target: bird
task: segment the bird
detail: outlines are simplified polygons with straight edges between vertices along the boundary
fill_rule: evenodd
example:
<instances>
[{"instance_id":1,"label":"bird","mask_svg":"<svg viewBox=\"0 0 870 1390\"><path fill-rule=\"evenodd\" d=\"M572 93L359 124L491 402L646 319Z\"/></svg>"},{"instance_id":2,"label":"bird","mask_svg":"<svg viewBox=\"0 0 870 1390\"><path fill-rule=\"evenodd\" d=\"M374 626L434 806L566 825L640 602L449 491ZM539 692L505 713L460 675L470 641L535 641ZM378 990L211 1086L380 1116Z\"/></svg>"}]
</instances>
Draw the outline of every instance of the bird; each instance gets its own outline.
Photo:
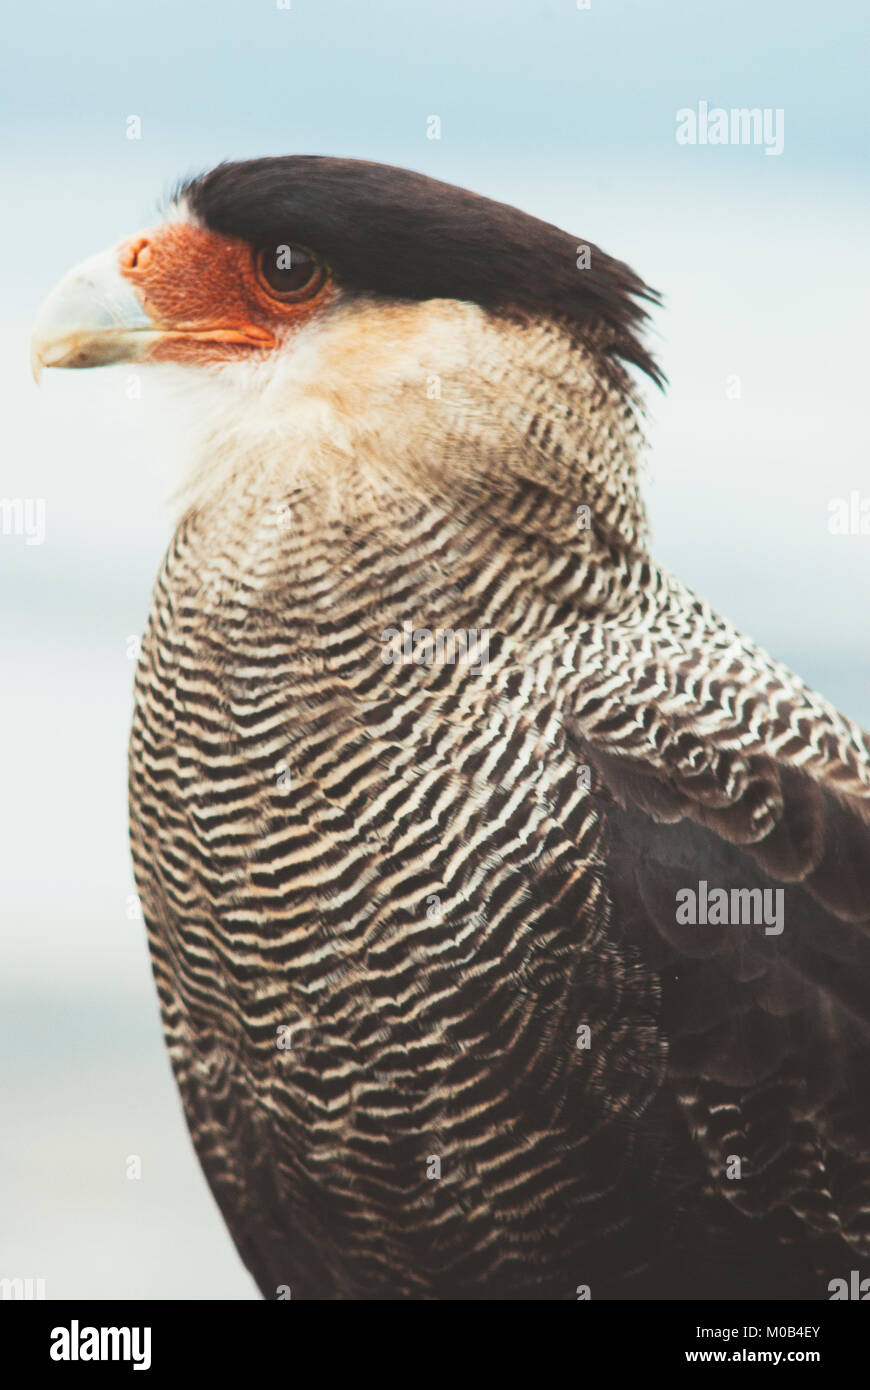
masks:
<instances>
[{"instance_id":1,"label":"bird","mask_svg":"<svg viewBox=\"0 0 870 1390\"><path fill-rule=\"evenodd\" d=\"M351 1301L826 1298L870 1258L870 739L655 560L639 477L649 393L667 384L646 340L660 297L621 261L524 211L412 171L337 156L289 155L223 163L178 185L162 218L68 273L38 311L31 348L34 370L134 363L171 383L193 408L176 528L159 572L138 662L129 756L130 842L168 1051L196 1154L237 1249L264 1298Z\"/></svg>"}]
</instances>

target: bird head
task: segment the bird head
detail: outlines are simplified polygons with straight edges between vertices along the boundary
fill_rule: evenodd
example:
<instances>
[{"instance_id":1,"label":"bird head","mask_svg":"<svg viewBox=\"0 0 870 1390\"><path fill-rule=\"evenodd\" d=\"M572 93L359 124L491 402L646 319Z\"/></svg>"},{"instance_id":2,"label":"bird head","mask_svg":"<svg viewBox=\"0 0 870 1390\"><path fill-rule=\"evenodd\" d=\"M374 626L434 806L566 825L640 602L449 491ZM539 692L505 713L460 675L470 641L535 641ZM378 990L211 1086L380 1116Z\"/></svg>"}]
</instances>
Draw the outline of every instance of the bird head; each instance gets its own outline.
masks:
<instances>
[{"instance_id":1,"label":"bird head","mask_svg":"<svg viewBox=\"0 0 870 1390\"><path fill-rule=\"evenodd\" d=\"M417 464L428 453L441 465L469 430L504 457L508 437L522 439L532 397L543 412L580 419L609 403L611 426L633 395L629 364L659 380L655 364L641 340L645 301L655 297L626 266L571 235L516 209L410 171L362 161L294 155L223 164L180 187L167 219L72 269L43 303L32 334L32 361L37 377L44 366L79 368L123 362L169 366L210 385L211 452L263 458L269 452L353 461L374 454L402 469L400 440L414 439Z\"/></svg>"}]
</instances>

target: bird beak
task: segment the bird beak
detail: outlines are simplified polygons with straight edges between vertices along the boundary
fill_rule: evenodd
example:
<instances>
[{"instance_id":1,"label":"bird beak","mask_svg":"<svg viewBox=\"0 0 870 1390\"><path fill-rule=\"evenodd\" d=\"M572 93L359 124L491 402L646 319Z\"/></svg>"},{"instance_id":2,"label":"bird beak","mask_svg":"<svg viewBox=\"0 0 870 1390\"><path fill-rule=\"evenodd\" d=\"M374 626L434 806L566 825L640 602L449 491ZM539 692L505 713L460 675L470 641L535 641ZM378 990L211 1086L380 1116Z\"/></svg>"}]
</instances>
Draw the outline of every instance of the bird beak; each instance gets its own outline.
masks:
<instances>
[{"instance_id":1,"label":"bird beak","mask_svg":"<svg viewBox=\"0 0 870 1390\"><path fill-rule=\"evenodd\" d=\"M48 296L39 310L31 337L31 363L34 379L39 382L43 367L83 368L140 359L162 335L159 327L143 307L134 288L121 274L117 250L113 249L90 258L68 273Z\"/></svg>"}]
</instances>

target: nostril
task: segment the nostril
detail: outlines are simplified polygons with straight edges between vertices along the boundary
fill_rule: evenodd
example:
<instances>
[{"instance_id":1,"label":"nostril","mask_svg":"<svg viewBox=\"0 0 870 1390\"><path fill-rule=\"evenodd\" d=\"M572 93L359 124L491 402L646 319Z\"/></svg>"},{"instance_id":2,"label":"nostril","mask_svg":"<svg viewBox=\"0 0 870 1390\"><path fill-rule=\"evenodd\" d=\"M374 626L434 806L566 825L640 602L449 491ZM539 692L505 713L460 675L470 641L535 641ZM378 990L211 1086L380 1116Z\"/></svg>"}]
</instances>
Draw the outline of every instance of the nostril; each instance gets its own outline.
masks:
<instances>
[{"instance_id":1,"label":"nostril","mask_svg":"<svg viewBox=\"0 0 870 1390\"><path fill-rule=\"evenodd\" d=\"M151 256L151 244L149 238L142 237L133 241L127 246L122 254L121 261L124 269L144 269L149 263Z\"/></svg>"}]
</instances>

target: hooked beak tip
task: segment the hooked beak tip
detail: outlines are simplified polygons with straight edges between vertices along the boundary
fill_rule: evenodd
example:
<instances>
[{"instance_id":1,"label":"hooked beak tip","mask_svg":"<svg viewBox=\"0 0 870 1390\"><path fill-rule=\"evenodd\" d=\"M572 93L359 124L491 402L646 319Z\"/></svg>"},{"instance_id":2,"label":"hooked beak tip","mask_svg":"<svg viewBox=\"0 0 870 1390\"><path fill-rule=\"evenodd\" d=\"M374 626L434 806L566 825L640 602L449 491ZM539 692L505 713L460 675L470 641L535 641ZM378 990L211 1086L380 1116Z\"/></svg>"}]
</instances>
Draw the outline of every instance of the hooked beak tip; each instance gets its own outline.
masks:
<instances>
[{"instance_id":1,"label":"hooked beak tip","mask_svg":"<svg viewBox=\"0 0 870 1390\"><path fill-rule=\"evenodd\" d=\"M91 258L68 273L50 294L39 309L32 333L30 349L32 374L38 385L44 367L90 367L140 359L160 333L132 287L122 276L117 251L113 249Z\"/></svg>"}]
</instances>

